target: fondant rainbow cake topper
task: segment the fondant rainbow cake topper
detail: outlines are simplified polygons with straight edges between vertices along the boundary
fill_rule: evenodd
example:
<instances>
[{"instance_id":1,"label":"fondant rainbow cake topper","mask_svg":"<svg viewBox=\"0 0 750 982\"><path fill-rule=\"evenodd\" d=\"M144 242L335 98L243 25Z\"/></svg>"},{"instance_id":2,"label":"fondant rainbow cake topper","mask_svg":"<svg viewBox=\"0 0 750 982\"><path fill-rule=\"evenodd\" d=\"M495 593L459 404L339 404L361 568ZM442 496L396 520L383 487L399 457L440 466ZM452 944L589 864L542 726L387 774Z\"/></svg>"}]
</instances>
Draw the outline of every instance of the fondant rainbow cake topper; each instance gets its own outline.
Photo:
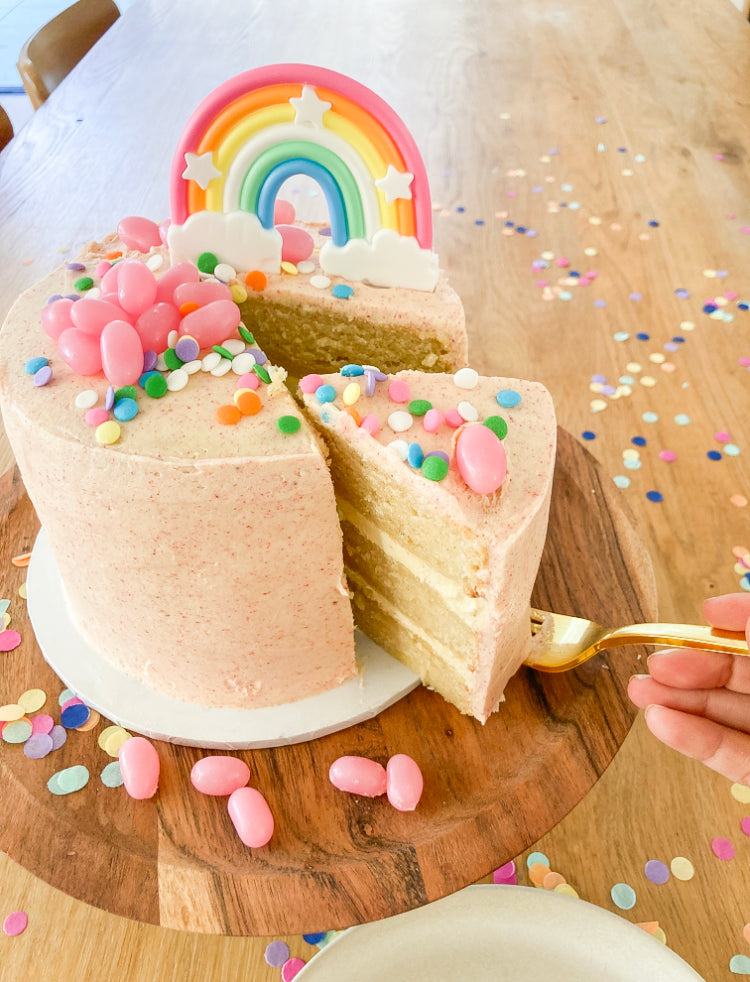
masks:
<instances>
[{"instance_id":1,"label":"fondant rainbow cake topper","mask_svg":"<svg viewBox=\"0 0 750 982\"><path fill-rule=\"evenodd\" d=\"M280 272L281 236L274 228L274 203L286 179L300 174L313 178L326 196L332 239L321 249L320 264L325 273L380 286L401 286L432 291L438 280L438 258L432 251L432 206L424 164L412 136L399 116L377 94L346 76L315 66L288 64L249 70L221 85L202 102L191 117L177 147L172 166L170 247L176 259L194 259L207 250L239 269Z\"/></svg>"}]
</instances>

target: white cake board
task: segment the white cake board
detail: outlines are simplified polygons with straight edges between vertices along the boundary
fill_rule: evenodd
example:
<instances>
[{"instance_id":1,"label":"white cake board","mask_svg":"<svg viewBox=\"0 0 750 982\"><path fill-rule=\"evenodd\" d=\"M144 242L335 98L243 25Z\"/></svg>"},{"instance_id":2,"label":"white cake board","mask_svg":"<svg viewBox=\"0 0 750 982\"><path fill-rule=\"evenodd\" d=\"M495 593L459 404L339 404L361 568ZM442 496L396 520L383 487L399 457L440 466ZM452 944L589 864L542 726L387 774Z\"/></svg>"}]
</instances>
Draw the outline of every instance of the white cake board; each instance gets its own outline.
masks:
<instances>
[{"instance_id":1,"label":"white cake board","mask_svg":"<svg viewBox=\"0 0 750 982\"><path fill-rule=\"evenodd\" d=\"M356 632L357 677L326 693L283 705L253 709L216 708L183 702L151 689L113 666L80 635L70 616L63 584L47 538L42 528L33 547L27 578L28 610L36 638L45 660L67 687L76 693L85 703L111 721L147 737L183 745L214 749L252 749L304 742L337 731L373 717L418 686L419 677L360 632Z\"/></svg>"}]
</instances>

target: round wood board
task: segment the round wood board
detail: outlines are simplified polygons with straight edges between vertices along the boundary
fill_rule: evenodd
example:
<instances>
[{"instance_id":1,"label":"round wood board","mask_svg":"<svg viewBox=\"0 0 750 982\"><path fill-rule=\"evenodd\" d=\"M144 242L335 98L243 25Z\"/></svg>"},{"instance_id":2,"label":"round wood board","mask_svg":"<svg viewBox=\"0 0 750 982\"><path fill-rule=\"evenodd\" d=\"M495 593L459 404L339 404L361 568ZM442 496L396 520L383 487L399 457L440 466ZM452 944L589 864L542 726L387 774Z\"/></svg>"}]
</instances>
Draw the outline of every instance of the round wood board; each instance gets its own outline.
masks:
<instances>
[{"instance_id":1,"label":"round wood board","mask_svg":"<svg viewBox=\"0 0 750 982\"><path fill-rule=\"evenodd\" d=\"M307 743L237 753L251 766L251 783L263 791L276 818L276 834L264 849L247 850L233 831L224 800L202 796L190 784L189 773L202 750L159 742L161 778L158 794L148 802L131 800L123 788L107 789L98 778L109 759L95 739L107 721L88 732L71 732L64 747L41 760L27 760L20 746L1 746L0 846L10 857L56 888L107 911L164 927L229 935L299 934L336 929L398 913L441 897L475 881L527 848L565 816L598 780L626 736L636 713L624 693L628 677L637 670L639 649L631 648L600 656L575 671L556 676L521 670L506 689L506 701L484 726L460 714L437 694L420 687L373 719ZM611 623L657 619L651 564L613 483L572 436L560 429L549 534L533 598L535 606ZM13 702L26 689L40 687L48 693L47 711L58 718L56 700L62 686L41 656L17 592L26 572L11 565L11 558L30 549L39 528L35 513L17 480L5 496L9 514L0 531L0 548L14 628L22 634L21 646L0 658L1 702ZM328 765L341 754L358 754L384 761L399 751L419 761L425 777L424 795L415 813L398 813L385 798L368 799L337 792L327 780ZM85 789L65 797L52 796L45 784L54 771L84 763L92 775ZM134 642L139 613L133 610Z\"/></svg>"}]
</instances>

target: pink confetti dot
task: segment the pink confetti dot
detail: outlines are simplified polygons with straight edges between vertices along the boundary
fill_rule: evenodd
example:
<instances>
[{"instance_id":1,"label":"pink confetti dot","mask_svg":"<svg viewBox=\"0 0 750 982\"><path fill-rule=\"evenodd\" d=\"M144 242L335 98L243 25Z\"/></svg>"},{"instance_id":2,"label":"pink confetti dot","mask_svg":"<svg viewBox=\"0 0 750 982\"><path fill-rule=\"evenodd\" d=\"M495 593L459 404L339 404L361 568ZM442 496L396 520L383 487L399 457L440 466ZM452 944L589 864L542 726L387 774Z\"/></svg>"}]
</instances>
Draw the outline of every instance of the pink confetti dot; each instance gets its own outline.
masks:
<instances>
[{"instance_id":1,"label":"pink confetti dot","mask_svg":"<svg viewBox=\"0 0 750 982\"><path fill-rule=\"evenodd\" d=\"M493 871L493 882L496 884L504 884L517 885L517 878L515 862L512 860Z\"/></svg>"},{"instance_id":2,"label":"pink confetti dot","mask_svg":"<svg viewBox=\"0 0 750 982\"><path fill-rule=\"evenodd\" d=\"M3 923L3 930L6 935L11 936L18 936L24 932L28 924L28 916L25 911L18 910L7 915Z\"/></svg>"},{"instance_id":3,"label":"pink confetti dot","mask_svg":"<svg viewBox=\"0 0 750 982\"><path fill-rule=\"evenodd\" d=\"M662 450L659 454L660 459L666 462L672 462L676 460L677 456L675 452L671 450Z\"/></svg>"},{"instance_id":4,"label":"pink confetti dot","mask_svg":"<svg viewBox=\"0 0 750 982\"><path fill-rule=\"evenodd\" d=\"M12 651L20 645L21 641L21 636L16 630L8 629L0 632L0 651L7 652Z\"/></svg>"},{"instance_id":5,"label":"pink confetti dot","mask_svg":"<svg viewBox=\"0 0 750 982\"><path fill-rule=\"evenodd\" d=\"M728 443L732 441L731 435L726 431L717 431L714 435L716 440L721 443Z\"/></svg>"},{"instance_id":6,"label":"pink confetti dot","mask_svg":"<svg viewBox=\"0 0 750 982\"><path fill-rule=\"evenodd\" d=\"M281 977L284 982L291 982L298 974L306 964L304 960L300 958L294 957L287 960L281 968Z\"/></svg>"},{"instance_id":7,"label":"pink confetti dot","mask_svg":"<svg viewBox=\"0 0 750 982\"><path fill-rule=\"evenodd\" d=\"M735 853L734 848L731 842L724 838L718 837L712 840L711 845L712 851L719 859L726 860L730 860L734 858Z\"/></svg>"},{"instance_id":8,"label":"pink confetti dot","mask_svg":"<svg viewBox=\"0 0 750 982\"><path fill-rule=\"evenodd\" d=\"M741 820L740 825L741 829L745 835L750 836L750 817L745 817Z\"/></svg>"}]
</instances>

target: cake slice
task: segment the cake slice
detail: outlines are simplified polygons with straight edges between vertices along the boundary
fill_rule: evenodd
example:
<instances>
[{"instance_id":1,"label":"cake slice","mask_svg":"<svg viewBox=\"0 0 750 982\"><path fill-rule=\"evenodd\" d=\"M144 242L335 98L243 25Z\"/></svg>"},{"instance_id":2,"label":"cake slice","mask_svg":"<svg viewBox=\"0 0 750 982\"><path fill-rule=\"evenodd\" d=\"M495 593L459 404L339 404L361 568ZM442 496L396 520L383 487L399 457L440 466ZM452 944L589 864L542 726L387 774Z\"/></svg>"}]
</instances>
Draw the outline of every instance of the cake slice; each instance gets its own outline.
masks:
<instances>
[{"instance_id":1,"label":"cake slice","mask_svg":"<svg viewBox=\"0 0 750 982\"><path fill-rule=\"evenodd\" d=\"M370 368L349 364L338 374L302 378L300 388L305 411L327 442L344 539L345 567L353 599L355 621L362 630L460 710L484 722L501 702L505 685L525 659L531 640L529 620L530 598L545 541L555 459L556 423L551 396L540 383L503 378L482 378L469 368L452 375L405 371L389 376Z\"/></svg>"}]
</instances>

